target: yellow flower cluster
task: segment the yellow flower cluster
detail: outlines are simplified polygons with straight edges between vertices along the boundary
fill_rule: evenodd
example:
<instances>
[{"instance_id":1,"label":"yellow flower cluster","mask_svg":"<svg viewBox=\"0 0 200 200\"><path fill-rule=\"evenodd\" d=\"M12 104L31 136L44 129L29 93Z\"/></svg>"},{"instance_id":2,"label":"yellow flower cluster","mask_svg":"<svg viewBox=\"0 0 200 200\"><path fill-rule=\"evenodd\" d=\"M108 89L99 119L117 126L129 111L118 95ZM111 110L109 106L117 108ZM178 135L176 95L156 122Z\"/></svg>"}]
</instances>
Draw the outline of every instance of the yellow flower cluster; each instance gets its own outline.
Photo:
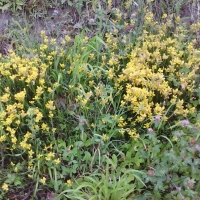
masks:
<instances>
[{"instance_id":1,"label":"yellow flower cluster","mask_svg":"<svg viewBox=\"0 0 200 200\"><path fill-rule=\"evenodd\" d=\"M152 34L146 30L144 30L142 35L138 39L137 45L131 53L130 57L130 61L122 71L122 73L119 77L119 84L126 83L126 92L121 103L122 107L126 102L129 106L129 110L136 114L137 113L136 122L140 123L147 119L153 119L153 116L157 115L161 117L166 113L167 108L171 103L176 105L174 114L186 116L190 113L194 113L195 108L187 102L185 100L185 94L191 95L194 89L194 81L196 77L196 73L200 65L200 61L199 52L194 47L192 41L188 44L185 43L185 49L183 50L182 45L183 41L178 40L179 35L184 33L184 29L179 29L179 32L172 38L167 36L167 27L165 23L158 27L157 22L153 22L153 13L148 13L145 19L145 23L149 25L153 23L156 25ZM119 119L119 127L124 127L123 121ZM166 115L164 120L167 120Z\"/></svg>"},{"instance_id":2,"label":"yellow flower cluster","mask_svg":"<svg viewBox=\"0 0 200 200\"><path fill-rule=\"evenodd\" d=\"M34 54L28 58L29 57L21 57L17 55L11 50L9 56L5 57L1 57L0 66L0 94L1 92L0 101L0 143L4 144L6 151L14 151L28 156L28 167L30 170L33 166L33 157L38 157L35 150L35 138L39 137L40 139L42 133L48 133L50 129L54 133L56 128L49 126L48 121L50 121L47 116L49 111L49 118L52 118L56 109L54 101L50 99L54 96L52 94L59 85L58 80L50 81L48 75L49 69L52 66L45 63L52 62L54 56L59 53L56 51L47 55L43 52L38 55ZM40 46L39 51L47 50L49 44L55 45L56 40L50 40L45 36L45 32L41 31L41 35L45 42ZM60 163L60 159L49 153L45 158L47 161L54 157L56 165ZM44 115L47 123L44 123ZM41 148L45 145L42 143ZM6 185L3 186L6 190ZM43 134L42 137L45 137Z\"/></svg>"}]
</instances>

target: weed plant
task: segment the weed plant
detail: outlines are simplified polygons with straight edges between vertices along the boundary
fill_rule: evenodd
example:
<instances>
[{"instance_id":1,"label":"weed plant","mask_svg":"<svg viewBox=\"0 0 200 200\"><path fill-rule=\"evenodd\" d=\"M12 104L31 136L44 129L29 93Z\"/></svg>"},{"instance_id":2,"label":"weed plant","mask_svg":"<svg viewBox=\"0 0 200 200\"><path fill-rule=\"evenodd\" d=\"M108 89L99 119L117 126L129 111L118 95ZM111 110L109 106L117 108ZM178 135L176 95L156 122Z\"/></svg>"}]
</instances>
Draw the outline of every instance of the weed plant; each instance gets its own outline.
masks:
<instances>
[{"instance_id":1,"label":"weed plant","mask_svg":"<svg viewBox=\"0 0 200 200\"><path fill-rule=\"evenodd\" d=\"M199 138L200 134L200 115L199 111L200 103L199 75L200 55L198 39L196 35L200 29L199 23L193 24L188 31L186 26L180 22L180 17L167 14L162 15L162 23L156 21L152 13L145 8L146 13L143 20L143 25L138 19L139 13L132 13L130 6L134 2L130 1L124 2L127 16L118 8L112 10L112 2L108 0L107 5L111 17L106 25L99 21L98 33L104 25L106 32L89 38L84 30L73 39L69 34L57 39L47 35L45 31L40 31L40 42L33 44L29 41L28 30L24 30L18 23L23 40L17 46L16 51L10 50L8 55L1 55L0 60L0 148L1 158L0 181L1 188L0 199L19 199L25 196L30 199L106 199L110 200L127 199L198 199L200 188L199 176L200 150ZM80 13L85 1L75 1L80 7ZM153 2L148 1L149 9L153 9ZM134 4L142 7L142 1L138 2ZM92 1L92 5L96 7L96 1Z\"/></svg>"}]
</instances>

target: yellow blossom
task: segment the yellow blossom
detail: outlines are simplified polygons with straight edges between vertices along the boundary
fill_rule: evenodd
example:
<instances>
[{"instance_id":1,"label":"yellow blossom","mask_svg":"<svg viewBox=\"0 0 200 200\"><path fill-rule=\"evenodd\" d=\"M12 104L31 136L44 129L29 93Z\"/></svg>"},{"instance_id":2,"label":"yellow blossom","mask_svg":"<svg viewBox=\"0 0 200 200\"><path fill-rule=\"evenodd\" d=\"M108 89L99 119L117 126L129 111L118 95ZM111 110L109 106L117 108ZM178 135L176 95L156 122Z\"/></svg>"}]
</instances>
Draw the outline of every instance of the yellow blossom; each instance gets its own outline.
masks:
<instances>
[{"instance_id":1,"label":"yellow blossom","mask_svg":"<svg viewBox=\"0 0 200 200\"><path fill-rule=\"evenodd\" d=\"M67 180L66 185L69 187L71 187L73 183L71 180Z\"/></svg>"},{"instance_id":2,"label":"yellow blossom","mask_svg":"<svg viewBox=\"0 0 200 200\"><path fill-rule=\"evenodd\" d=\"M34 157L32 155L35 153L32 151L32 149L28 151L29 156L29 160L30 159Z\"/></svg>"},{"instance_id":3,"label":"yellow blossom","mask_svg":"<svg viewBox=\"0 0 200 200\"><path fill-rule=\"evenodd\" d=\"M34 99L35 99L35 100L39 98L43 93L44 92L42 87L41 86L37 86L36 93L36 95Z\"/></svg>"},{"instance_id":4,"label":"yellow blossom","mask_svg":"<svg viewBox=\"0 0 200 200\"><path fill-rule=\"evenodd\" d=\"M17 173L18 171L18 167L16 167L18 166L14 167L14 172Z\"/></svg>"},{"instance_id":5,"label":"yellow blossom","mask_svg":"<svg viewBox=\"0 0 200 200\"><path fill-rule=\"evenodd\" d=\"M55 110L57 108L54 106L54 102L51 100L49 100L45 105L47 109L51 110Z\"/></svg>"},{"instance_id":6,"label":"yellow blossom","mask_svg":"<svg viewBox=\"0 0 200 200\"><path fill-rule=\"evenodd\" d=\"M18 139L14 136L10 138L12 139L11 140L13 144L16 144L17 140Z\"/></svg>"},{"instance_id":7,"label":"yellow blossom","mask_svg":"<svg viewBox=\"0 0 200 200\"><path fill-rule=\"evenodd\" d=\"M52 157L53 158L55 155L55 153L51 152L50 153L49 152L45 158L47 161L50 161Z\"/></svg>"},{"instance_id":8,"label":"yellow blossom","mask_svg":"<svg viewBox=\"0 0 200 200\"><path fill-rule=\"evenodd\" d=\"M26 94L26 91L24 90L14 95L15 99L19 101L23 102Z\"/></svg>"},{"instance_id":9,"label":"yellow blossom","mask_svg":"<svg viewBox=\"0 0 200 200\"><path fill-rule=\"evenodd\" d=\"M166 13L162 15L163 20L164 19L167 18L167 14Z\"/></svg>"},{"instance_id":10,"label":"yellow blossom","mask_svg":"<svg viewBox=\"0 0 200 200\"><path fill-rule=\"evenodd\" d=\"M83 39L83 43L87 43L89 39L86 35Z\"/></svg>"},{"instance_id":11,"label":"yellow blossom","mask_svg":"<svg viewBox=\"0 0 200 200\"><path fill-rule=\"evenodd\" d=\"M59 164L60 163L60 159L58 158L53 161L57 164Z\"/></svg>"},{"instance_id":12,"label":"yellow blossom","mask_svg":"<svg viewBox=\"0 0 200 200\"><path fill-rule=\"evenodd\" d=\"M42 37L45 36L45 31L43 29L40 33L41 38Z\"/></svg>"},{"instance_id":13,"label":"yellow blossom","mask_svg":"<svg viewBox=\"0 0 200 200\"><path fill-rule=\"evenodd\" d=\"M68 43L69 42L71 41L71 37L67 35L66 34L65 39Z\"/></svg>"},{"instance_id":14,"label":"yellow blossom","mask_svg":"<svg viewBox=\"0 0 200 200\"><path fill-rule=\"evenodd\" d=\"M40 182L44 185L46 182L46 178L44 176L41 180L40 178Z\"/></svg>"},{"instance_id":15,"label":"yellow blossom","mask_svg":"<svg viewBox=\"0 0 200 200\"><path fill-rule=\"evenodd\" d=\"M47 91L50 93L54 92L53 91L52 88L48 87Z\"/></svg>"},{"instance_id":16,"label":"yellow blossom","mask_svg":"<svg viewBox=\"0 0 200 200\"><path fill-rule=\"evenodd\" d=\"M8 93L5 94L0 97L0 100L1 102L5 102L9 101L10 97L10 94L6 94Z\"/></svg>"},{"instance_id":17,"label":"yellow blossom","mask_svg":"<svg viewBox=\"0 0 200 200\"><path fill-rule=\"evenodd\" d=\"M41 127L44 132L45 130L48 131L49 129L48 125L44 123L42 123Z\"/></svg>"},{"instance_id":18,"label":"yellow blossom","mask_svg":"<svg viewBox=\"0 0 200 200\"><path fill-rule=\"evenodd\" d=\"M39 159L44 156L42 154L38 154L37 157Z\"/></svg>"},{"instance_id":19,"label":"yellow blossom","mask_svg":"<svg viewBox=\"0 0 200 200\"><path fill-rule=\"evenodd\" d=\"M119 130L119 132L122 136L123 134L124 136L125 130Z\"/></svg>"},{"instance_id":20,"label":"yellow blossom","mask_svg":"<svg viewBox=\"0 0 200 200\"><path fill-rule=\"evenodd\" d=\"M35 119L35 122L39 122L43 117L43 114L40 112L38 112Z\"/></svg>"},{"instance_id":21,"label":"yellow blossom","mask_svg":"<svg viewBox=\"0 0 200 200\"><path fill-rule=\"evenodd\" d=\"M6 139L6 135L2 135L1 137L0 135L0 143L5 141Z\"/></svg>"},{"instance_id":22,"label":"yellow blossom","mask_svg":"<svg viewBox=\"0 0 200 200\"><path fill-rule=\"evenodd\" d=\"M21 145L22 149L27 150L29 150L31 146L31 144L29 144L25 141L27 140L22 140L24 141L20 142L20 147Z\"/></svg>"},{"instance_id":23,"label":"yellow blossom","mask_svg":"<svg viewBox=\"0 0 200 200\"><path fill-rule=\"evenodd\" d=\"M105 141L109 140L109 136L108 136L105 134L103 134L103 140Z\"/></svg>"},{"instance_id":24,"label":"yellow blossom","mask_svg":"<svg viewBox=\"0 0 200 200\"><path fill-rule=\"evenodd\" d=\"M8 191L9 187L8 189L8 184L4 183L3 182L2 188L4 191Z\"/></svg>"},{"instance_id":25,"label":"yellow blossom","mask_svg":"<svg viewBox=\"0 0 200 200\"><path fill-rule=\"evenodd\" d=\"M53 118L54 115L53 115L52 111L50 111L48 116L50 117L48 118Z\"/></svg>"}]
</instances>

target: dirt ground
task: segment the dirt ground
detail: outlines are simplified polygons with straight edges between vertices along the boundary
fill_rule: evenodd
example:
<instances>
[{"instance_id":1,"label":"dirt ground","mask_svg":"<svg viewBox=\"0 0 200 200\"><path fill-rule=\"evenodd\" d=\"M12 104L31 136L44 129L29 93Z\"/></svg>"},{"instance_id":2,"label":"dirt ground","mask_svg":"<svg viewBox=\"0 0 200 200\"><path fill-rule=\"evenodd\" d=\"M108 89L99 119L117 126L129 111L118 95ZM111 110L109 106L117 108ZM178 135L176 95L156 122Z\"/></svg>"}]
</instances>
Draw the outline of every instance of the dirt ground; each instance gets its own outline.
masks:
<instances>
[{"instance_id":1,"label":"dirt ground","mask_svg":"<svg viewBox=\"0 0 200 200\"><path fill-rule=\"evenodd\" d=\"M94 29L98 27L94 24L90 25L89 19L94 18L96 14L91 8L87 7L83 8L83 12L78 12L78 10L74 8L65 6L64 8L59 7L54 9L49 9L46 11L39 11L32 13L26 14L26 12L20 12L24 15L20 14L13 15L11 12L0 12L0 54L7 54L9 49L15 41L13 41L13 29L19 29L13 21L18 21L22 28L26 28L30 30L32 36L37 38L38 33L42 30L45 30L47 34L51 37L59 38L62 39L66 34L71 36L73 38L76 34L80 33L83 28L86 28L88 36L92 36L96 31ZM190 25L194 22L196 22L199 17L198 14L198 8L191 4L183 5L179 12L183 23ZM108 16L105 10L105 19L103 20L108 20ZM117 6L119 2L115 0L115 6ZM159 9L159 4L158 6L154 9Z\"/></svg>"},{"instance_id":2,"label":"dirt ground","mask_svg":"<svg viewBox=\"0 0 200 200\"><path fill-rule=\"evenodd\" d=\"M88 17L85 16L85 12L83 12L83 15L79 14L77 10L70 7L65 7L65 9L58 8L54 9L49 9L44 13L35 13L27 15L24 14L14 15L10 12L0 12L0 54L7 54L10 45L14 42L12 37L14 29L20 29L15 22L18 22L22 28L28 29L32 36L36 38L41 30L45 30L48 36L62 39L63 36L67 34L73 37L77 34L80 33L83 27L89 27Z\"/></svg>"}]
</instances>

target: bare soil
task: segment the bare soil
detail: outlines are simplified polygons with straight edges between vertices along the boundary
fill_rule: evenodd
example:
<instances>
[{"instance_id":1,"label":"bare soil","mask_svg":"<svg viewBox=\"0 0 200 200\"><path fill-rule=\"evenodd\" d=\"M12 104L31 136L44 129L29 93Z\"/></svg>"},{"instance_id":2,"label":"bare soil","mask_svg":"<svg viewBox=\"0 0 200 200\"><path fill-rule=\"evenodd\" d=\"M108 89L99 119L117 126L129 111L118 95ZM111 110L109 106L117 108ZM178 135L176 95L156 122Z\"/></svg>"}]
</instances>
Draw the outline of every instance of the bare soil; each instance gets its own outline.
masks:
<instances>
[{"instance_id":1,"label":"bare soil","mask_svg":"<svg viewBox=\"0 0 200 200\"><path fill-rule=\"evenodd\" d=\"M79 33L84 29L86 29L87 35L90 36L94 35L96 32L96 28L95 24L90 24L88 19L94 18L96 14L92 8L87 5L85 5L80 13L76 8L68 6L55 8L56 9L40 10L31 13L29 10L27 13L28 6L25 7L24 12L19 13L14 15L10 12L3 12L5 13L0 12L0 53L4 54L8 54L8 49L11 48L11 44L16 42L13 39L12 30L19 28L14 24L13 20L19 22L22 28L27 28L31 33L33 37L37 38L41 30L45 30L48 36L62 39L66 34L71 36L72 38ZM180 14L181 20L184 24L190 25L195 22L196 22L199 16L198 15L197 8L191 4L187 4L182 6L180 10ZM114 0L114 7L118 6L119 2L118 0ZM109 19L105 10L105 20Z\"/></svg>"}]
</instances>

